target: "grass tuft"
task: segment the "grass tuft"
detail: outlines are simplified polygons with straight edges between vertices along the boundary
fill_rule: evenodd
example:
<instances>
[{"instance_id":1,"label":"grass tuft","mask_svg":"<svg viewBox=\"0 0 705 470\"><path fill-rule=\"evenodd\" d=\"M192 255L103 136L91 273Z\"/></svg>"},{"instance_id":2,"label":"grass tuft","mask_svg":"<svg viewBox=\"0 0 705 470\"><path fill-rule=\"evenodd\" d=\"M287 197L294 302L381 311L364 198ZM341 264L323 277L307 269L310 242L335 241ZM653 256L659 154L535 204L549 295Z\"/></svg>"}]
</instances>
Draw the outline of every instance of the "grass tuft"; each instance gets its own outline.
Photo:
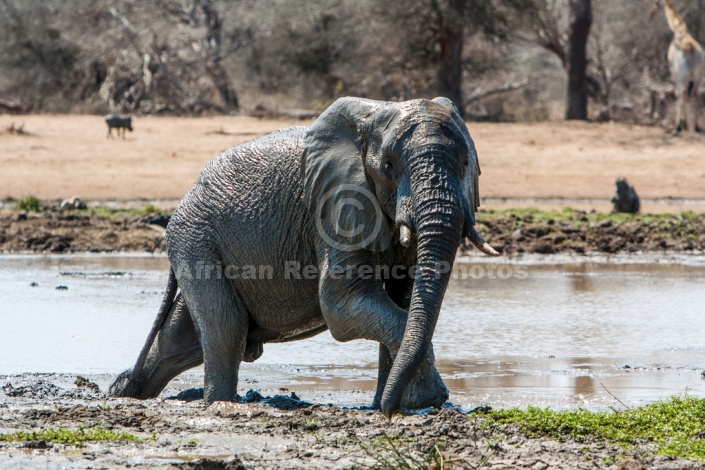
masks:
<instances>
[{"instance_id":1,"label":"grass tuft","mask_svg":"<svg viewBox=\"0 0 705 470\"><path fill-rule=\"evenodd\" d=\"M42 207L40 202L34 195L29 195L16 201L16 205L17 209L22 211L33 212L42 212Z\"/></svg>"},{"instance_id":2,"label":"grass tuft","mask_svg":"<svg viewBox=\"0 0 705 470\"><path fill-rule=\"evenodd\" d=\"M483 456L477 465L473 465L464 459L449 455L445 451L446 444L442 442L436 442L428 444L425 455L418 451L419 443L410 438L393 434L389 435L383 432L379 439L372 439L369 444L360 444L361 448L373 461L373 465L359 464L363 467L373 469L391 469L419 470L453 468L482 468L492 454ZM418 448L413 450L414 446Z\"/></svg>"},{"instance_id":3,"label":"grass tuft","mask_svg":"<svg viewBox=\"0 0 705 470\"><path fill-rule=\"evenodd\" d=\"M140 214L147 215L152 215L160 213L160 211L157 207L152 204L147 204L140 210L139 211Z\"/></svg>"},{"instance_id":4,"label":"grass tuft","mask_svg":"<svg viewBox=\"0 0 705 470\"><path fill-rule=\"evenodd\" d=\"M86 212L90 215L94 215L103 219L116 220L120 220L133 217L140 217L148 215L152 215L161 214L170 215L172 211L161 210L150 204L149 204L140 209L119 209L104 207L89 207Z\"/></svg>"},{"instance_id":5,"label":"grass tuft","mask_svg":"<svg viewBox=\"0 0 705 470\"><path fill-rule=\"evenodd\" d=\"M525 410L518 409L494 410L487 413L485 425L517 425L530 436L546 436L560 440L571 438L579 442L586 442L596 439L625 446L649 443L654 443L658 455L685 458L705 461L705 399L690 397L673 397L668 401L662 401L642 407L601 412L594 412L583 409L564 411L557 411L532 407Z\"/></svg>"},{"instance_id":6,"label":"grass tuft","mask_svg":"<svg viewBox=\"0 0 705 470\"><path fill-rule=\"evenodd\" d=\"M20 431L8 434L0 434L0 442L17 442L38 441L42 440L55 443L75 445L80 446L86 442L97 441L121 441L132 442L143 441L144 439L132 434L119 431L111 430L100 427L79 427L77 429L55 428L49 428L37 431Z\"/></svg>"}]
</instances>

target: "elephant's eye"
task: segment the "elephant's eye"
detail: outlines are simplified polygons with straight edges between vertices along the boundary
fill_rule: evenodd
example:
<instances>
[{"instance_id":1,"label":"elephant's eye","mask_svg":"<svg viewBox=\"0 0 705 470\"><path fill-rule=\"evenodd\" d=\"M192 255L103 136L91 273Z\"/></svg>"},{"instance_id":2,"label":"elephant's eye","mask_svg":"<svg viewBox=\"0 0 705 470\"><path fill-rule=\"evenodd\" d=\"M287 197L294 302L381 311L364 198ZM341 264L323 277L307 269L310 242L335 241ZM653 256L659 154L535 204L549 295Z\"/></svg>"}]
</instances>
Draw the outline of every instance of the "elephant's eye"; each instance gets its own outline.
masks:
<instances>
[{"instance_id":1,"label":"elephant's eye","mask_svg":"<svg viewBox=\"0 0 705 470\"><path fill-rule=\"evenodd\" d=\"M392 162L388 160L386 161L385 161L383 166L385 170L392 170L393 166Z\"/></svg>"}]
</instances>

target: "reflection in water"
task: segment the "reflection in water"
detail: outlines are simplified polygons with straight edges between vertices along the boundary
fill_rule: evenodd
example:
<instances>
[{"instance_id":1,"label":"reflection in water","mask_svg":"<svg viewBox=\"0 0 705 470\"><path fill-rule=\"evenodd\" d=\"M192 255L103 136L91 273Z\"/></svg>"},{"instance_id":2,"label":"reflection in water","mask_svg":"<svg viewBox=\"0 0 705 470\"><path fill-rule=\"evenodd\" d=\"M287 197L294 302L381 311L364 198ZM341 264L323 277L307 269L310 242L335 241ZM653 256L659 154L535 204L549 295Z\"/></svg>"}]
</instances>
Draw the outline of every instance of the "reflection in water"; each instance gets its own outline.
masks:
<instances>
[{"instance_id":1,"label":"reflection in water","mask_svg":"<svg viewBox=\"0 0 705 470\"><path fill-rule=\"evenodd\" d=\"M526 356L546 356L622 357L626 360L657 359L673 348L702 348L705 319L701 307L705 302L705 271L703 267L671 265L617 265L592 263L583 276L589 278L584 291L576 292L570 273L575 273L575 265L528 265L526 278L511 277L507 279L473 278L455 278L448 288L434 342L442 356L459 354L474 357L511 355Z\"/></svg>"},{"instance_id":2,"label":"reflection in water","mask_svg":"<svg viewBox=\"0 0 705 470\"><path fill-rule=\"evenodd\" d=\"M446 295L433 343L438 364L453 394L451 400L461 404L581 406L615 405L605 387L626 403L652 400L688 390L690 394L705 395L705 384L699 373L705 365L705 288L705 266L672 264L565 263L552 265L526 264L458 264ZM142 345L159 306L166 281L168 262L160 257L51 256L0 256L0 374L28 372L116 373L131 365ZM265 346L265 353L255 364L242 364L242 387L280 387L325 394L351 392L344 402L369 403L375 386L377 346L369 341L335 342L327 332L306 341ZM57 285L66 285L68 290L55 290Z\"/></svg>"},{"instance_id":3,"label":"reflection in water","mask_svg":"<svg viewBox=\"0 0 705 470\"><path fill-rule=\"evenodd\" d=\"M575 293L588 292L592 291L593 287L590 280L590 275L587 262L566 267L564 272L566 276L570 281L572 289Z\"/></svg>"}]
</instances>

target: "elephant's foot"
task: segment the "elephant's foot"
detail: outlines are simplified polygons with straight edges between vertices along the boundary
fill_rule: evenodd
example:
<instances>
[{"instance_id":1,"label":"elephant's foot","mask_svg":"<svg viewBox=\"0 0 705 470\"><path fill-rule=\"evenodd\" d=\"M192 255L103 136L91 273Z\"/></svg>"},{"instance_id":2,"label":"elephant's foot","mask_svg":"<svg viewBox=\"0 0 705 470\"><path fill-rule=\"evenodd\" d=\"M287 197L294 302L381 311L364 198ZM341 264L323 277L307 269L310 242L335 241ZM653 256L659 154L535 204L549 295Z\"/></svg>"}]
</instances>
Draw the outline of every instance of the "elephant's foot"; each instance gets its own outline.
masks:
<instances>
[{"instance_id":1,"label":"elephant's foot","mask_svg":"<svg viewBox=\"0 0 705 470\"><path fill-rule=\"evenodd\" d=\"M435 359L432 347L431 347L416 373L404 392L401 403L401 407L409 410L433 407L440 408L447 400L449 396L448 390L435 366ZM381 410L381 402L386 382L393 363L393 354L385 347L380 346L378 385L371 408Z\"/></svg>"},{"instance_id":2,"label":"elephant's foot","mask_svg":"<svg viewBox=\"0 0 705 470\"><path fill-rule=\"evenodd\" d=\"M157 398L169 381L184 371L203 363L200 347L197 343L191 347L187 344L176 354L165 356L158 352L172 352L168 346L162 343L161 348L155 346L148 357L142 370L137 378L130 380L131 368L119 374L113 381L109 388L109 395L117 397L127 397L141 399ZM175 350L177 345L172 345Z\"/></svg>"},{"instance_id":3,"label":"elephant's foot","mask_svg":"<svg viewBox=\"0 0 705 470\"><path fill-rule=\"evenodd\" d=\"M237 392L237 380L232 381L232 378L225 378L222 384L214 384L206 380L204 387L203 399L208 405L218 401L229 402L236 402L240 401L240 397Z\"/></svg>"},{"instance_id":4,"label":"elephant's foot","mask_svg":"<svg viewBox=\"0 0 705 470\"><path fill-rule=\"evenodd\" d=\"M139 379L135 380L130 380L129 377L132 371L130 368L118 375L109 387L108 395L115 397L146 398L146 397L141 396L144 388L143 380Z\"/></svg>"},{"instance_id":5,"label":"elephant's foot","mask_svg":"<svg viewBox=\"0 0 705 470\"><path fill-rule=\"evenodd\" d=\"M439 408L446 402L449 397L448 390L435 366L425 360L412 380L407 387L402 397L401 407L405 409L419 409L431 407Z\"/></svg>"}]
</instances>

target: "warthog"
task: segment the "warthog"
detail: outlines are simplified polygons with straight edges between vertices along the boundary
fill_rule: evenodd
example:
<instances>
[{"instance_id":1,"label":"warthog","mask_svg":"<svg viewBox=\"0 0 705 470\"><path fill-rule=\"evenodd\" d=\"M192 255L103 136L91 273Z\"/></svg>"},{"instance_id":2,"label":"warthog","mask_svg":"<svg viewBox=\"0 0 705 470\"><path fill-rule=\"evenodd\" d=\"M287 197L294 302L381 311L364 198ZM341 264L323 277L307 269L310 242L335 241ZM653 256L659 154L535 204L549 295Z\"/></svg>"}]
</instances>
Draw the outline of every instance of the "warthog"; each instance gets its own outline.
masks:
<instances>
[{"instance_id":1,"label":"warthog","mask_svg":"<svg viewBox=\"0 0 705 470\"><path fill-rule=\"evenodd\" d=\"M116 115L108 115L104 118L108 126L108 133L106 138L111 138L112 134L111 132L113 128L116 128L118 137L120 136L120 131L122 128L122 134L123 140L125 137L125 130L133 131L133 129L130 116Z\"/></svg>"}]
</instances>

